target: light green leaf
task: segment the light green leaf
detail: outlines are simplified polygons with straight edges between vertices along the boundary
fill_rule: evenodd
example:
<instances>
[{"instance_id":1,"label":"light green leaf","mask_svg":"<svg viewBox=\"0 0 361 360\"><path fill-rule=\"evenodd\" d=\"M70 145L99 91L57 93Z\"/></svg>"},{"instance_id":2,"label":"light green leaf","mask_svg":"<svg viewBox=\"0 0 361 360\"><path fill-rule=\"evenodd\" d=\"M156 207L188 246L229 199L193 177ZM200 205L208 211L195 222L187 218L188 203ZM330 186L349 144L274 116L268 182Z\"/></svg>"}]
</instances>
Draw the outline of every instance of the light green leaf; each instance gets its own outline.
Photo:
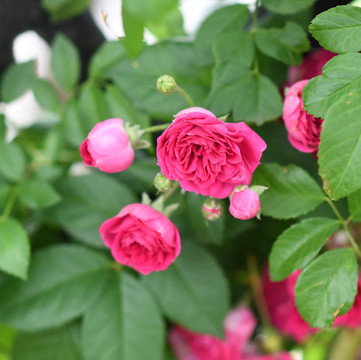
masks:
<instances>
[{"instance_id":1,"label":"light green leaf","mask_svg":"<svg viewBox=\"0 0 361 360\"><path fill-rule=\"evenodd\" d=\"M350 5L343 5L341 6L333 7L315 17L312 21L309 30L313 37L326 49L336 53L357 52L361 50L361 7Z\"/></svg>"},{"instance_id":2,"label":"light green leaf","mask_svg":"<svg viewBox=\"0 0 361 360\"><path fill-rule=\"evenodd\" d=\"M174 9L179 5L179 0L151 0L153 1L145 0L138 0L135 2L131 0L126 0L126 5L127 9L132 15L140 20L144 23L148 21L160 21L166 14L170 12Z\"/></svg>"},{"instance_id":3,"label":"light green leaf","mask_svg":"<svg viewBox=\"0 0 361 360\"><path fill-rule=\"evenodd\" d=\"M303 169L295 165L284 166L274 163L260 165L254 174L252 183L267 186L268 190L261 195L261 211L263 215L271 216L280 219L290 219L308 213L319 205L324 201L325 196L315 180Z\"/></svg>"},{"instance_id":4,"label":"light green leaf","mask_svg":"<svg viewBox=\"0 0 361 360\"><path fill-rule=\"evenodd\" d=\"M323 180L323 186L325 191L331 198L336 200L349 195L361 187L361 164L360 160L361 156L361 123L359 119L359 115L361 110L361 93L342 96L328 111L322 127L321 138L318 155L319 173Z\"/></svg>"},{"instance_id":5,"label":"light green leaf","mask_svg":"<svg viewBox=\"0 0 361 360\"><path fill-rule=\"evenodd\" d=\"M27 278L28 269L30 257L30 242L27 234L20 223L15 220L9 218L0 222L0 269L10 274L18 277L24 280Z\"/></svg>"},{"instance_id":6,"label":"light green leaf","mask_svg":"<svg viewBox=\"0 0 361 360\"><path fill-rule=\"evenodd\" d=\"M340 221L326 218L312 218L310 219L305 219L285 230L277 239L273 246L270 256L270 276L273 281L279 281L284 279L290 275L296 270L303 268L315 257L322 247L327 239L340 227Z\"/></svg>"},{"instance_id":7,"label":"light green leaf","mask_svg":"<svg viewBox=\"0 0 361 360\"><path fill-rule=\"evenodd\" d=\"M1 324L0 325L0 360L12 360L11 353L11 352L13 345L16 332L15 330L5 325Z\"/></svg>"},{"instance_id":8,"label":"light green leaf","mask_svg":"<svg viewBox=\"0 0 361 360\"><path fill-rule=\"evenodd\" d=\"M356 90L361 88L361 54L357 53L350 53L337 56L331 59L323 68L322 75L311 79L303 90L302 94L304 102L304 108L310 113L316 116L324 119L327 111L341 96L354 92Z\"/></svg>"},{"instance_id":9,"label":"light green leaf","mask_svg":"<svg viewBox=\"0 0 361 360\"><path fill-rule=\"evenodd\" d=\"M361 222L361 189L360 189L348 196L347 200L348 202L348 207L353 220Z\"/></svg>"},{"instance_id":10,"label":"light green leaf","mask_svg":"<svg viewBox=\"0 0 361 360\"><path fill-rule=\"evenodd\" d=\"M249 19L250 14L247 6L238 4L227 6L225 6L213 12L202 24L196 35L194 42L197 65L204 66L210 64L214 61L212 51L212 45L219 35L230 31L234 31L234 29L243 29L246 25Z\"/></svg>"},{"instance_id":11,"label":"light green leaf","mask_svg":"<svg viewBox=\"0 0 361 360\"><path fill-rule=\"evenodd\" d=\"M256 43L258 48L265 54L289 65L299 64L302 60L302 53L309 50L310 44L306 34L302 27L295 23L291 22L287 22L284 28L278 29L279 28L259 29L256 33Z\"/></svg>"},{"instance_id":12,"label":"light green leaf","mask_svg":"<svg viewBox=\"0 0 361 360\"><path fill-rule=\"evenodd\" d=\"M79 79L80 75L80 67L81 65L79 52L75 45L62 33L58 33L55 37L52 44L51 61L51 68L55 79L58 85L65 90L70 91L75 86Z\"/></svg>"},{"instance_id":13,"label":"light green leaf","mask_svg":"<svg viewBox=\"0 0 361 360\"><path fill-rule=\"evenodd\" d=\"M36 99L39 104L43 109L48 110L55 112L59 109L60 103L60 99L57 91L51 83L46 80L42 79L36 79L36 81L34 82L32 90Z\"/></svg>"},{"instance_id":14,"label":"light green leaf","mask_svg":"<svg viewBox=\"0 0 361 360\"><path fill-rule=\"evenodd\" d=\"M18 145L14 143L8 143L0 142L0 172L7 180L12 181L17 181L21 180L24 175L26 163L24 154L22 148Z\"/></svg>"},{"instance_id":15,"label":"light green leaf","mask_svg":"<svg viewBox=\"0 0 361 360\"><path fill-rule=\"evenodd\" d=\"M56 219L65 229L68 232L77 239L89 245L100 247L104 247L98 231L99 226L107 219L114 216L126 205L137 202L132 190L113 178L103 174L91 174L93 175L80 176L64 179L60 184L59 191L63 198L59 205L54 209Z\"/></svg>"},{"instance_id":16,"label":"light green leaf","mask_svg":"<svg viewBox=\"0 0 361 360\"><path fill-rule=\"evenodd\" d=\"M52 186L45 181L38 179L35 180L27 181L21 184L19 187L18 193L20 198L24 204L33 209L43 208L51 206L55 204L60 201L60 197L58 193L54 190Z\"/></svg>"},{"instance_id":17,"label":"light green leaf","mask_svg":"<svg viewBox=\"0 0 361 360\"><path fill-rule=\"evenodd\" d=\"M163 359L164 326L160 312L152 297L140 282L125 272L121 274L113 275L106 290L94 306L88 310L84 319L82 331L82 344L85 360L142 360L146 359L159 360ZM103 324L101 331L99 331L99 324Z\"/></svg>"},{"instance_id":18,"label":"light green leaf","mask_svg":"<svg viewBox=\"0 0 361 360\"><path fill-rule=\"evenodd\" d=\"M51 16L52 21L59 21L67 19L75 16L85 11L91 1L92 0L79 0L75 1L71 0L41 0L41 6L47 11L48 11Z\"/></svg>"},{"instance_id":19,"label":"light green leaf","mask_svg":"<svg viewBox=\"0 0 361 360\"><path fill-rule=\"evenodd\" d=\"M0 287L0 320L18 329L25 331L34 331L59 326L79 316L87 310L94 302L102 292L109 275L108 258L102 254L76 245L56 245L35 253L32 259L27 282L8 278Z\"/></svg>"},{"instance_id":20,"label":"light green leaf","mask_svg":"<svg viewBox=\"0 0 361 360\"><path fill-rule=\"evenodd\" d=\"M295 291L296 304L299 311L303 318L313 327L326 327L331 326L336 316L346 314L353 304L357 291L358 271L354 253L352 249L338 249L329 251L320 256L301 272L296 284Z\"/></svg>"},{"instance_id":21,"label":"light green leaf","mask_svg":"<svg viewBox=\"0 0 361 360\"><path fill-rule=\"evenodd\" d=\"M289 14L293 14L301 11L306 9L315 3L316 0L262 0L262 6L273 12L286 15Z\"/></svg>"},{"instance_id":22,"label":"light green leaf","mask_svg":"<svg viewBox=\"0 0 361 360\"><path fill-rule=\"evenodd\" d=\"M218 264L215 261L206 251L192 243L183 243L181 254L177 260L164 272L154 272L147 276L143 276L144 282L150 286L162 307L165 314L173 321L193 331L223 337L223 321L229 306L229 291L226 279Z\"/></svg>"},{"instance_id":23,"label":"light green leaf","mask_svg":"<svg viewBox=\"0 0 361 360\"><path fill-rule=\"evenodd\" d=\"M5 71L2 77L1 84L1 93L2 101L7 103L12 101L18 98L25 93L26 90L30 90L36 78L35 69L35 61L31 60L31 61L19 64L13 64L8 67Z\"/></svg>"},{"instance_id":24,"label":"light green leaf","mask_svg":"<svg viewBox=\"0 0 361 360\"><path fill-rule=\"evenodd\" d=\"M71 324L60 328L32 333L20 333L17 337L14 345L13 354L13 360L83 360L80 349L80 329L78 324Z\"/></svg>"}]
</instances>

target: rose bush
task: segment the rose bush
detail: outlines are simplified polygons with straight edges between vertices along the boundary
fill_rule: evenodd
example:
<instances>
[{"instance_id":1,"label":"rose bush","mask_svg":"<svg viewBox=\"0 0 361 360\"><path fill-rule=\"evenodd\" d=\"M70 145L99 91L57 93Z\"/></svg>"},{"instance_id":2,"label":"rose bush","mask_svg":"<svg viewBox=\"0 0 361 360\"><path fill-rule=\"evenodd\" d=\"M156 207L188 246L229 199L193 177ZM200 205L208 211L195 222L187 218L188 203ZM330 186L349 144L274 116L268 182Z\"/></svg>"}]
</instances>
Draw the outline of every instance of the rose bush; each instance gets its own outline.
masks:
<instances>
[{"instance_id":1,"label":"rose bush","mask_svg":"<svg viewBox=\"0 0 361 360\"><path fill-rule=\"evenodd\" d=\"M253 173L259 164L263 152L266 148L266 144L261 137L243 122L235 123L224 123L209 111L198 107L194 107L179 112L172 123L157 140L157 152L158 164L166 177L172 180L178 180L184 190L207 196L223 199L230 195L235 187L242 184L246 185L250 184Z\"/></svg>"},{"instance_id":2,"label":"rose bush","mask_svg":"<svg viewBox=\"0 0 361 360\"><path fill-rule=\"evenodd\" d=\"M154 271L166 270L169 266L179 254L181 249L180 236L177 228L169 219L160 212L145 204L130 204L125 207L114 217L105 221L99 228L100 234L106 246L110 248L113 256L115 260L124 265L133 267L136 270L143 274L148 274Z\"/></svg>"}]
</instances>

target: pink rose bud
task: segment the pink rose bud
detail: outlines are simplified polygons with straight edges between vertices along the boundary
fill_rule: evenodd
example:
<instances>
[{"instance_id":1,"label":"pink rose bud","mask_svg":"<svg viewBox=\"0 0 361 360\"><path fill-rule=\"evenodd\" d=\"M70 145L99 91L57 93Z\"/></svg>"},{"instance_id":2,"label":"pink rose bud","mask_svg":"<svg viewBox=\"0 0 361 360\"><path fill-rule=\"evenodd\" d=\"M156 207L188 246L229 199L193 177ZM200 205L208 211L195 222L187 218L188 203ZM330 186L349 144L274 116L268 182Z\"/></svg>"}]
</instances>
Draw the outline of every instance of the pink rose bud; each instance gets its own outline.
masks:
<instances>
[{"instance_id":1,"label":"pink rose bud","mask_svg":"<svg viewBox=\"0 0 361 360\"><path fill-rule=\"evenodd\" d=\"M146 275L154 271L161 271L167 269L169 266L180 253L181 246L179 232L175 225L163 214L148 205L135 203L128 205L121 210L118 215L105 221L99 228L100 234L106 246L110 248L113 256L115 260L124 265L132 267L139 272Z\"/></svg>"},{"instance_id":2,"label":"pink rose bud","mask_svg":"<svg viewBox=\"0 0 361 360\"><path fill-rule=\"evenodd\" d=\"M202 209L202 213L205 218L210 221L214 221L219 219L221 216L223 212L223 208L222 203L220 200L213 198L207 198L203 204Z\"/></svg>"},{"instance_id":3,"label":"pink rose bud","mask_svg":"<svg viewBox=\"0 0 361 360\"><path fill-rule=\"evenodd\" d=\"M243 184L250 184L253 173L259 164L262 153L266 148L266 144L263 139L243 122L235 123L224 123L209 111L198 107L193 107L179 112L172 123L157 140L157 159L162 173L169 179L179 181L182 189L206 196L222 199L228 197L236 186Z\"/></svg>"},{"instance_id":4,"label":"pink rose bud","mask_svg":"<svg viewBox=\"0 0 361 360\"><path fill-rule=\"evenodd\" d=\"M319 118L317 118L303 110L303 105L302 92L308 81L307 79L296 83L290 87L285 98L283 108L283 115L284 123L288 133L288 138L292 146L302 152L313 152L318 150L320 140L320 136L323 120Z\"/></svg>"},{"instance_id":5,"label":"pink rose bud","mask_svg":"<svg viewBox=\"0 0 361 360\"><path fill-rule=\"evenodd\" d=\"M261 207L259 196L256 191L252 190L247 187L245 187L239 191L236 190L233 194L230 199L230 203L229 210L232 215L237 219L246 220L250 219L258 215L260 211Z\"/></svg>"},{"instance_id":6,"label":"pink rose bud","mask_svg":"<svg viewBox=\"0 0 361 360\"><path fill-rule=\"evenodd\" d=\"M109 119L95 125L81 145L79 149L85 165L95 167L102 171L109 173L119 172L127 169L132 163L134 159L134 151L131 145L127 134L124 128L122 119Z\"/></svg>"}]
</instances>

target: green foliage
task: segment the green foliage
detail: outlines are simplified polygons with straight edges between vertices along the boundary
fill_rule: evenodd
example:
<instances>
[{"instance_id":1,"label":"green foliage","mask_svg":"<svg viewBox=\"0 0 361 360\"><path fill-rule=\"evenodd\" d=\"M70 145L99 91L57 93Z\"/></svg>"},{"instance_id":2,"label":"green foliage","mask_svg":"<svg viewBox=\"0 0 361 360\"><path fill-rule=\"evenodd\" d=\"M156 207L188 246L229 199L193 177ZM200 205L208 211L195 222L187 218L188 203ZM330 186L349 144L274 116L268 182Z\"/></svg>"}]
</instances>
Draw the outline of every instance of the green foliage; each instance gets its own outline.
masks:
<instances>
[{"instance_id":1,"label":"green foliage","mask_svg":"<svg viewBox=\"0 0 361 360\"><path fill-rule=\"evenodd\" d=\"M229 293L226 280L223 273L213 258L204 250L194 244L185 242L182 247L182 252L178 259L164 272L155 272L143 278L144 282L152 289L164 312L171 320L188 328L195 332L206 333L223 338L223 320L228 310L229 304Z\"/></svg>"},{"instance_id":2,"label":"green foliage","mask_svg":"<svg viewBox=\"0 0 361 360\"><path fill-rule=\"evenodd\" d=\"M24 153L22 147L17 144L13 143L8 143L0 142L0 159L1 157L0 166L0 172L2 176L6 179L10 181L18 181L22 179L25 173L26 168L26 161Z\"/></svg>"},{"instance_id":3,"label":"green foliage","mask_svg":"<svg viewBox=\"0 0 361 360\"><path fill-rule=\"evenodd\" d=\"M112 275L107 288L102 294L101 298L85 314L82 330L82 346L85 360L137 360L150 359L159 360L163 359L164 335L164 325L158 308L148 291L138 280L125 273ZM105 325L99 333L100 324Z\"/></svg>"},{"instance_id":4,"label":"green foliage","mask_svg":"<svg viewBox=\"0 0 361 360\"><path fill-rule=\"evenodd\" d=\"M269 10L273 12L286 15L291 14L293 14L301 11L304 10L314 4L316 0L262 0L262 6L266 7Z\"/></svg>"},{"instance_id":5,"label":"green foliage","mask_svg":"<svg viewBox=\"0 0 361 360\"><path fill-rule=\"evenodd\" d=\"M303 169L294 165L290 165L286 167L276 164L264 164L259 166L254 174L253 183L269 187L270 188L261 195L261 213L265 215L280 219L290 219L308 213L322 203L325 197L315 180Z\"/></svg>"},{"instance_id":6,"label":"green foliage","mask_svg":"<svg viewBox=\"0 0 361 360\"><path fill-rule=\"evenodd\" d=\"M60 104L60 100L59 95L53 85L49 82L43 79L35 79L32 89L35 97L40 106L44 109L49 110L55 112L59 110Z\"/></svg>"},{"instance_id":7,"label":"green foliage","mask_svg":"<svg viewBox=\"0 0 361 360\"><path fill-rule=\"evenodd\" d=\"M307 267L303 271L299 277L296 285L295 292L297 308L302 316L311 326L324 328L332 325L335 317L345 314L352 307L357 290L357 284L358 276L357 265L353 251L350 249L337 249L325 253L320 256Z\"/></svg>"},{"instance_id":8,"label":"green foliage","mask_svg":"<svg viewBox=\"0 0 361 360\"><path fill-rule=\"evenodd\" d=\"M299 223L295 224L282 233L277 239L273 246L270 256L270 276L273 281L279 281L284 279L290 275L296 270L303 268L316 256L326 241L340 226L340 221L326 218L311 218L303 220Z\"/></svg>"},{"instance_id":9,"label":"green foliage","mask_svg":"<svg viewBox=\"0 0 361 360\"><path fill-rule=\"evenodd\" d=\"M356 52L361 51L361 7L350 5L344 5L332 8L320 14L313 19L309 29L312 35L320 44L324 48L333 52L337 53Z\"/></svg>"},{"instance_id":10,"label":"green foliage","mask_svg":"<svg viewBox=\"0 0 361 360\"><path fill-rule=\"evenodd\" d=\"M41 0L41 4L44 9L49 13L53 21L59 21L67 19L75 16L79 14L85 10L88 6L91 0L79 0L75 1L69 0Z\"/></svg>"},{"instance_id":11,"label":"green foliage","mask_svg":"<svg viewBox=\"0 0 361 360\"><path fill-rule=\"evenodd\" d=\"M350 213L352 215L352 219L355 221L361 221L361 189L360 189L348 196L347 200Z\"/></svg>"}]
</instances>

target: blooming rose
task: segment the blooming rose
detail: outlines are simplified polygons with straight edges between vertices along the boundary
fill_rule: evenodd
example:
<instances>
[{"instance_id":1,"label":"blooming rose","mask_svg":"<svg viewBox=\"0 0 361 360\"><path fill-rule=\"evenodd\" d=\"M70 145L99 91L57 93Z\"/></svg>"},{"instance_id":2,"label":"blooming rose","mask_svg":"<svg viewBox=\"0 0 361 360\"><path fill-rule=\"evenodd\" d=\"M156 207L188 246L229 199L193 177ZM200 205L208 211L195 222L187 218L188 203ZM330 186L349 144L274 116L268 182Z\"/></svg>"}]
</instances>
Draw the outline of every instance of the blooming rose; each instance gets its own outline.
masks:
<instances>
[{"instance_id":1,"label":"blooming rose","mask_svg":"<svg viewBox=\"0 0 361 360\"><path fill-rule=\"evenodd\" d=\"M288 134L288 138L293 147L302 152L313 152L318 150L320 139L320 134L323 120L319 118L316 118L312 115L307 113L303 108L302 92L308 81L309 80L303 80L296 83L290 87L284 101L283 110L283 118Z\"/></svg>"},{"instance_id":2,"label":"blooming rose","mask_svg":"<svg viewBox=\"0 0 361 360\"><path fill-rule=\"evenodd\" d=\"M234 192L230 199L230 203L229 210L232 215L237 219L246 220L250 219L256 216L260 211L261 206L259 196L254 190L247 188L242 189L242 190Z\"/></svg>"},{"instance_id":3,"label":"blooming rose","mask_svg":"<svg viewBox=\"0 0 361 360\"><path fill-rule=\"evenodd\" d=\"M301 270L295 271L287 278L279 282L271 282L268 269L265 269L263 276L263 292L265 297L266 303L271 320L275 328L276 328L283 334L291 336L295 341L300 342L304 341L310 334L318 329L313 329L303 320L296 307L294 290L296 282Z\"/></svg>"},{"instance_id":4,"label":"blooming rose","mask_svg":"<svg viewBox=\"0 0 361 360\"><path fill-rule=\"evenodd\" d=\"M293 358L286 352L282 352L280 353L264 355L259 355L248 357L245 359L241 359L244 360L293 360Z\"/></svg>"},{"instance_id":5,"label":"blooming rose","mask_svg":"<svg viewBox=\"0 0 361 360\"><path fill-rule=\"evenodd\" d=\"M168 267L179 254L181 246L179 233L175 225L165 216L160 212L147 205L138 203L128 205L121 210L118 215L105 221L99 228L100 234L106 246L110 248L113 256L119 263L132 267L136 270L143 274L148 274L154 271L159 271L167 269Z\"/></svg>"},{"instance_id":6,"label":"blooming rose","mask_svg":"<svg viewBox=\"0 0 361 360\"><path fill-rule=\"evenodd\" d=\"M131 145L127 134L123 126L123 119L109 119L95 125L81 145L79 149L85 165L96 167L102 171L109 173L119 172L127 169L132 163L134 159L134 151Z\"/></svg>"},{"instance_id":7,"label":"blooming rose","mask_svg":"<svg viewBox=\"0 0 361 360\"><path fill-rule=\"evenodd\" d=\"M163 174L171 180L178 180L181 187L185 190L216 198L224 198L230 195L235 187L241 184L248 185L251 181L253 173L259 164L262 153L266 148L266 142L244 123L225 123L215 117L213 113L201 108L194 107L182 111L176 115L173 122L157 140L157 153L158 163Z\"/></svg>"}]
</instances>

